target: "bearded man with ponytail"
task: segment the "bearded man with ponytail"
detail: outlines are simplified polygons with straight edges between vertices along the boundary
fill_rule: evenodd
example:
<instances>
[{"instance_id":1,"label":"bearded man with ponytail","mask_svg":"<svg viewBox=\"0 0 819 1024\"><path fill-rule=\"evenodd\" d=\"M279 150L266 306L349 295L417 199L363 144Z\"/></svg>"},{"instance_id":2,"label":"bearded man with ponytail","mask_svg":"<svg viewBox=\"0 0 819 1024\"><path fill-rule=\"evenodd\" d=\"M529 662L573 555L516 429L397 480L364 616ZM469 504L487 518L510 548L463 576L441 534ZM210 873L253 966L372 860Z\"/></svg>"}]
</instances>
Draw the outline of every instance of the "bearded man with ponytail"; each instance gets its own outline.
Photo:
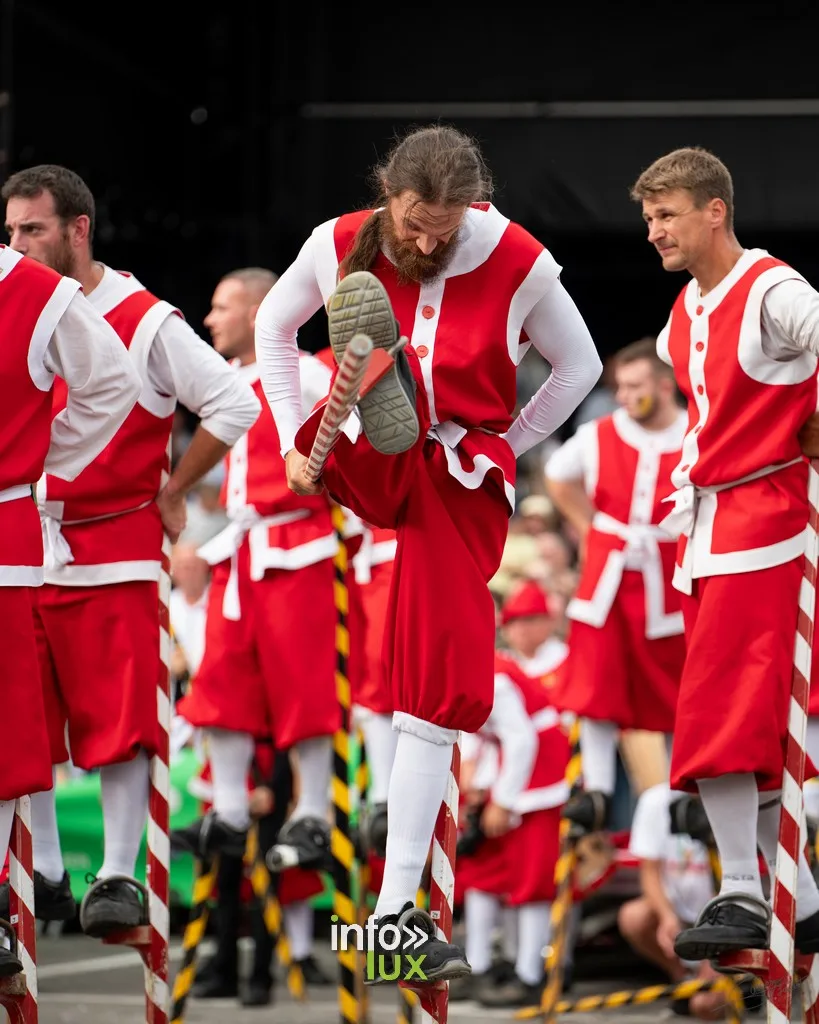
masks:
<instances>
[{"instance_id":1,"label":"bearded man with ponytail","mask_svg":"<svg viewBox=\"0 0 819 1024\"><path fill-rule=\"evenodd\" d=\"M475 732L486 722L493 703L495 612L487 584L499 567L514 501L516 457L550 436L571 414L597 381L602 367L587 326L559 279L561 268L541 243L491 205L491 178L476 142L454 128L437 125L409 132L374 171L379 196L374 208L338 216L316 227L289 268L261 304L256 317L256 347L264 390L278 429L290 487L301 495L322 490L370 524L397 531L397 550L382 657L391 681L398 740L388 798L388 834L384 877L377 904L375 952L389 954L377 939L383 924L394 924L414 903L448 777L453 746L460 731ZM304 473L321 412L304 419L300 395L297 332L323 305L328 311L329 340L338 363L353 336L362 333L395 358L393 368L358 402L356 419L336 447L317 486ZM471 972L462 948L433 938L423 945L425 974L430 983ZM552 374L516 418L516 367L530 345L552 366ZM311 846L326 844L326 824L314 818L288 821L279 840L311 857ZM328 738L320 777L312 780L329 791L332 749Z\"/></svg>"}]
</instances>

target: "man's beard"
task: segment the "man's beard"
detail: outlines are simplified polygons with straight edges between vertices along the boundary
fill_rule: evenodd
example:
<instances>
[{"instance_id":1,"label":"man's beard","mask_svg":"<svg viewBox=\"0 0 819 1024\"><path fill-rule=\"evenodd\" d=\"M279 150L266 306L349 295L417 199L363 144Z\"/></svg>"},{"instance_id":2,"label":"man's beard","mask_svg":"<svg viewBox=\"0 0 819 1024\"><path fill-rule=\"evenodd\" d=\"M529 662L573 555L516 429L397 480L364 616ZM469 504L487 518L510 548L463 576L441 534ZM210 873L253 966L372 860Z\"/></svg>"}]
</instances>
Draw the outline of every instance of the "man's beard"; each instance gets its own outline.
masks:
<instances>
[{"instance_id":1,"label":"man's beard","mask_svg":"<svg viewBox=\"0 0 819 1024\"><path fill-rule=\"evenodd\" d=\"M415 240L400 239L397 235L392 217L386 209L379 218L379 222L382 245L395 266L400 283L425 283L438 277L452 261L458 246L458 231L453 235L447 243L438 243L431 254L425 255L418 247Z\"/></svg>"},{"instance_id":2,"label":"man's beard","mask_svg":"<svg viewBox=\"0 0 819 1024\"><path fill-rule=\"evenodd\" d=\"M68 232L64 231L60 237L60 241L46 252L42 261L52 269L63 276L76 277L76 266L69 240Z\"/></svg>"}]
</instances>

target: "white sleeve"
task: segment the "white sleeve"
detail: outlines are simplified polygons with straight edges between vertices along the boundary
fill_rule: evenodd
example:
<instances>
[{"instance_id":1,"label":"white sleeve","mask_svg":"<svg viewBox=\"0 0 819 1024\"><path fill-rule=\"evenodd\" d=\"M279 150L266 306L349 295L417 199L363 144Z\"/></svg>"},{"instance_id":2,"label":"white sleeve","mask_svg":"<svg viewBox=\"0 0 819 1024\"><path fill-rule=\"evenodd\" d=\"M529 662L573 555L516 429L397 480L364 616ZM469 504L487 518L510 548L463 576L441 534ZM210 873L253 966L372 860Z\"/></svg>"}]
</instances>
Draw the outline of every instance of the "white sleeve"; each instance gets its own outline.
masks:
<instances>
[{"instance_id":1,"label":"white sleeve","mask_svg":"<svg viewBox=\"0 0 819 1024\"><path fill-rule=\"evenodd\" d=\"M558 482L569 481L583 482L586 472L585 457L587 447L583 440L582 426L578 431L559 447L550 457L545 466L545 478Z\"/></svg>"},{"instance_id":2,"label":"white sleeve","mask_svg":"<svg viewBox=\"0 0 819 1024\"><path fill-rule=\"evenodd\" d=\"M670 823L669 814L670 792L667 784L659 784L648 789L638 799L633 818L630 833L629 849L632 855L642 860L664 860L670 833Z\"/></svg>"},{"instance_id":3,"label":"white sleeve","mask_svg":"<svg viewBox=\"0 0 819 1024\"><path fill-rule=\"evenodd\" d=\"M319 359L311 355L300 355L300 378L303 414L308 416L317 403L328 395L332 374L329 368Z\"/></svg>"},{"instance_id":4,"label":"white sleeve","mask_svg":"<svg viewBox=\"0 0 819 1024\"><path fill-rule=\"evenodd\" d=\"M819 292L802 279L789 279L776 284L768 290L763 298L761 312L761 324L764 332L785 358L789 358L796 352L807 351L819 356Z\"/></svg>"},{"instance_id":5,"label":"white sleeve","mask_svg":"<svg viewBox=\"0 0 819 1024\"><path fill-rule=\"evenodd\" d=\"M255 326L256 350L264 392L275 421L283 455L293 448L296 434L304 420L297 339L298 331L324 304L316 273L313 235L305 243L295 261L281 276L262 302L257 312Z\"/></svg>"},{"instance_id":6,"label":"white sleeve","mask_svg":"<svg viewBox=\"0 0 819 1024\"><path fill-rule=\"evenodd\" d=\"M536 303L524 322L523 329L534 347L548 362L552 368L551 374L515 420L506 436L517 457L548 437L563 424L592 389L602 373L602 364L589 331L578 309L560 281L556 279L543 297Z\"/></svg>"},{"instance_id":7,"label":"white sleeve","mask_svg":"<svg viewBox=\"0 0 819 1024\"><path fill-rule=\"evenodd\" d=\"M147 365L148 382L156 392L176 397L187 409L199 417L203 429L230 447L253 426L261 411L260 403L249 384L241 379L235 368L231 366L180 317L173 313L162 323L150 347Z\"/></svg>"},{"instance_id":8,"label":"white sleeve","mask_svg":"<svg viewBox=\"0 0 819 1024\"><path fill-rule=\"evenodd\" d=\"M501 769L492 790L492 801L512 811L519 797L529 781L537 752L538 744L537 732L518 691L507 675L497 672L495 676L493 708L486 725L498 737L501 749Z\"/></svg>"},{"instance_id":9,"label":"white sleeve","mask_svg":"<svg viewBox=\"0 0 819 1024\"><path fill-rule=\"evenodd\" d=\"M112 439L134 406L141 392L142 383L125 346L115 331L81 293L77 291L58 322L44 354L43 364L49 373L58 375L66 382L68 394L66 407L52 420L50 446L45 463L45 472L71 482L99 455Z\"/></svg>"}]
</instances>

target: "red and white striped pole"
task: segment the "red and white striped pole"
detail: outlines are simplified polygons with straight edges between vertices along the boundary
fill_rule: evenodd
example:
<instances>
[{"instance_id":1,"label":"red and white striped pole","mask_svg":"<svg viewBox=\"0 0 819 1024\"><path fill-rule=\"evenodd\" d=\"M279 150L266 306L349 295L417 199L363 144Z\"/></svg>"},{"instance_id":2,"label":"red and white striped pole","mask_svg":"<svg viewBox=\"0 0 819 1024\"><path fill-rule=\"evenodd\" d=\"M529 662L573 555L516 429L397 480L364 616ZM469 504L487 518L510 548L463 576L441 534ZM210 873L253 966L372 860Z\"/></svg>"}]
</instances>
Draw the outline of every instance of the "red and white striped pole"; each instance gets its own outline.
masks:
<instances>
[{"instance_id":1,"label":"red and white striped pole","mask_svg":"<svg viewBox=\"0 0 819 1024\"><path fill-rule=\"evenodd\" d=\"M430 913L436 924L438 937L447 942L451 941L453 921L460 766L460 745L457 741L453 747L452 760L445 797L438 814L432 845L430 889ZM420 985L413 988L419 999L419 1018L422 1024L446 1024L448 1017L448 982L439 982L433 985Z\"/></svg>"},{"instance_id":2,"label":"red and white striped pole","mask_svg":"<svg viewBox=\"0 0 819 1024\"><path fill-rule=\"evenodd\" d=\"M2 1002L8 1012L11 1024L38 1024L38 991L36 967L36 923L34 911L33 852L30 797L26 796L16 801L9 851L10 921L16 935L18 956L23 966L23 975L13 976L4 982Z\"/></svg>"},{"instance_id":3,"label":"red and white striped pole","mask_svg":"<svg viewBox=\"0 0 819 1024\"><path fill-rule=\"evenodd\" d=\"M332 386L307 464L306 475L313 482L318 480L333 449L337 442L344 424L359 398L359 392L373 352L373 343L366 335L360 334L353 337L347 345Z\"/></svg>"},{"instance_id":4,"label":"red and white striped pole","mask_svg":"<svg viewBox=\"0 0 819 1024\"><path fill-rule=\"evenodd\" d=\"M796 918L796 898L799 855L803 846L801 837L804 808L803 788L805 771L807 718L812 662L816 602L817 568L819 564L819 459L809 462L809 520L806 533L804 569L800 590L798 619L794 653L794 666L783 783L779 839L775 869L770 948L766 985L768 1001L768 1021L772 1024L789 1024L792 1010L792 987L794 968L794 934Z\"/></svg>"},{"instance_id":5,"label":"red and white striped pole","mask_svg":"<svg viewBox=\"0 0 819 1024\"><path fill-rule=\"evenodd\" d=\"M171 716L170 677L171 641L169 605L171 586L171 542L166 534L163 539L159 585L159 638L161 662L156 691L158 724L157 750L150 763L149 817L147 839L147 866L146 877L149 901L149 944L145 954L146 1024L167 1024L169 1017L169 976L168 953L170 924L169 903L170 842L169 837L169 773ZM167 483L168 474L163 472L162 487Z\"/></svg>"}]
</instances>

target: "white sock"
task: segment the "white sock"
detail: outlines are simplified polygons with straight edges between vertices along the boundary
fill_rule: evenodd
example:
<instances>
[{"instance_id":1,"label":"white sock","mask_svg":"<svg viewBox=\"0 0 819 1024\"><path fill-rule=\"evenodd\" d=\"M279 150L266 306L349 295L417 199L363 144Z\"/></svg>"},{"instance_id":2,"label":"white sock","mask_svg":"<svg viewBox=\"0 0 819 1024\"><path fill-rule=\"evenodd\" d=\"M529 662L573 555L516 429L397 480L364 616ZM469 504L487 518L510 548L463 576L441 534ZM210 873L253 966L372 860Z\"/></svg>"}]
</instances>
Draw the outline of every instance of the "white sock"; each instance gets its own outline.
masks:
<instances>
[{"instance_id":1,"label":"white sock","mask_svg":"<svg viewBox=\"0 0 819 1024\"><path fill-rule=\"evenodd\" d=\"M128 762L104 766L100 768L101 795L104 829L104 862L97 874L100 879L120 874L134 878L136 863L148 817L150 775L149 760L146 753L140 750L136 757Z\"/></svg>"},{"instance_id":2,"label":"white sock","mask_svg":"<svg viewBox=\"0 0 819 1024\"><path fill-rule=\"evenodd\" d=\"M388 834L383 879L375 910L377 917L399 912L407 902L414 903L429 852L438 813L446 792L452 756L452 744L439 745L406 732L400 732L388 794Z\"/></svg>"},{"instance_id":3,"label":"white sock","mask_svg":"<svg viewBox=\"0 0 819 1024\"><path fill-rule=\"evenodd\" d=\"M308 901L300 901L283 907L285 930L290 943L292 958L299 961L307 958L312 953L313 925L314 916L312 907Z\"/></svg>"},{"instance_id":4,"label":"white sock","mask_svg":"<svg viewBox=\"0 0 819 1024\"><path fill-rule=\"evenodd\" d=\"M517 957L519 943L518 928L518 908L505 906L502 910L502 942L503 958L510 963L514 963Z\"/></svg>"},{"instance_id":5,"label":"white sock","mask_svg":"<svg viewBox=\"0 0 819 1024\"><path fill-rule=\"evenodd\" d=\"M478 890L470 889L464 893L464 919L466 935L466 957L472 968L473 974L484 974L492 967L492 938L501 910L500 899L494 895Z\"/></svg>"},{"instance_id":6,"label":"white sock","mask_svg":"<svg viewBox=\"0 0 819 1024\"><path fill-rule=\"evenodd\" d=\"M331 797L330 792L332 771L333 739L329 736L322 736L299 742L295 746L298 762L299 794L297 803L289 820L311 817L326 819Z\"/></svg>"},{"instance_id":7,"label":"white sock","mask_svg":"<svg viewBox=\"0 0 819 1024\"><path fill-rule=\"evenodd\" d=\"M767 863L771 880L775 874L781 804L781 791L779 792L760 792L759 796L760 802L758 824L758 844ZM819 911L819 892L805 856L804 850L800 850L796 899L796 920L801 921Z\"/></svg>"},{"instance_id":8,"label":"white sock","mask_svg":"<svg viewBox=\"0 0 819 1024\"><path fill-rule=\"evenodd\" d=\"M582 718L580 737L584 790L601 792L610 796L614 793L616 781L617 745L618 727L613 723Z\"/></svg>"},{"instance_id":9,"label":"white sock","mask_svg":"<svg viewBox=\"0 0 819 1024\"><path fill-rule=\"evenodd\" d=\"M0 801L0 865L5 863L9 848L16 804L16 800L9 800L7 801Z\"/></svg>"},{"instance_id":10,"label":"white sock","mask_svg":"<svg viewBox=\"0 0 819 1024\"><path fill-rule=\"evenodd\" d=\"M518 908L519 924L519 947L515 965L516 975L529 986L539 984L543 978L545 967L546 948L549 942L551 905L549 901L522 905Z\"/></svg>"},{"instance_id":11,"label":"white sock","mask_svg":"<svg viewBox=\"0 0 819 1024\"><path fill-rule=\"evenodd\" d=\"M697 780L697 785L718 850L722 874L720 894L747 894L763 899L757 852L757 825L759 800L756 779L752 773L726 775L719 778ZM747 903L750 909L760 911L753 903Z\"/></svg>"},{"instance_id":12,"label":"white sock","mask_svg":"<svg viewBox=\"0 0 819 1024\"><path fill-rule=\"evenodd\" d=\"M372 805L386 802L388 798L390 776L395 756L399 733L392 728L393 715L372 714L362 723L366 753L369 778L369 803Z\"/></svg>"},{"instance_id":13,"label":"white sock","mask_svg":"<svg viewBox=\"0 0 819 1024\"><path fill-rule=\"evenodd\" d=\"M62 880L65 870L61 849L56 812L55 787L47 791L31 795L31 807L33 850L33 867L50 882L57 883Z\"/></svg>"},{"instance_id":14,"label":"white sock","mask_svg":"<svg viewBox=\"0 0 819 1024\"><path fill-rule=\"evenodd\" d=\"M215 815L231 827L240 831L248 828L250 822L248 778L254 752L253 738L250 734L222 729L212 729L207 731L208 752L211 769L213 793L213 808Z\"/></svg>"}]
</instances>

